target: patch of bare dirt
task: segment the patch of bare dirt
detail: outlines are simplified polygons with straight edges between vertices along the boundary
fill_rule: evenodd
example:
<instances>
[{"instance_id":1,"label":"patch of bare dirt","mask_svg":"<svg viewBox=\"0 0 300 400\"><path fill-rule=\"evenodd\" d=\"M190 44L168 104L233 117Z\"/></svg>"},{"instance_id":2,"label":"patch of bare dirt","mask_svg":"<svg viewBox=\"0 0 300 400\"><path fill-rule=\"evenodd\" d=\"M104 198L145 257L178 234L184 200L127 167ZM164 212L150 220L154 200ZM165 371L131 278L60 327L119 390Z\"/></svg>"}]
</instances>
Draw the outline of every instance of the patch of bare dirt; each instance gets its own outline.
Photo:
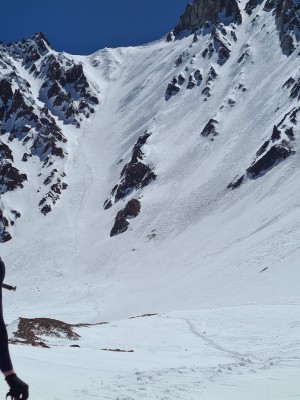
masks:
<instances>
[{"instance_id":1,"label":"patch of bare dirt","mask_svg":"<svg viewBox=\"0 0 300 400\"><path fill-rule=\"evenodd\" d=\"M31 346L49 347L42 341L41 336L48 336L52 337L63 338L74 341L79 339L80 335L73 331L73 325L58 320L47 318L33 318L35 319L20 318L17 331L13 332L14 338L10 339L10 343L15 344L19 343L33 345Z\"/></svg>"}]
</instances>

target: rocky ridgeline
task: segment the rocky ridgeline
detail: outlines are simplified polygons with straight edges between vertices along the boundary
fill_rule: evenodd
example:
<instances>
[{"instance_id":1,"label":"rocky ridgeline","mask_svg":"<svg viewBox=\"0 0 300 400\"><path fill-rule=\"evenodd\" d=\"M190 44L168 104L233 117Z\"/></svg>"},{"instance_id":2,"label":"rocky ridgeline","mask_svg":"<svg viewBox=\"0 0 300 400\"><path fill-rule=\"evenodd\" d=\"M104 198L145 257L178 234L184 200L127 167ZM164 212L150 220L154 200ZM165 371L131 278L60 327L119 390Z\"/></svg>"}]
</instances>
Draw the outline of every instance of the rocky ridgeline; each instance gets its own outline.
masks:
<instances>
[{"instance_id":1,"label":"rocky ridgeline","mask_svg":"<svg viewBox=\"0 0 300 400\"><path fill-rule=\"evenodd\" d=\"M267 0L264 6L264 10L268 12L273 12L275 17L276 25L279 33L280 43L283 53L288 56L292 54L296 49L300 38L300 2L297 0ZM263 0L249 0L247 4L245 9L248 14L251 15L254 9L259 5L263 3Z\"/></svg>"},{"instance_id":2,"label":"rocky ridgeline","mask_svg":"<svg viewBox=\"0 0 300 400\"><path fill-rule=\"evenodd\" d=\"M95 112L94 108L99 102L94 89L92 89L84 73L82 65L76 62L70 57L53 51L49 43L42 33L38 33L29 38L19 42L4 44L0 42L0 134L3 139L0 143L0 194L22 188L28 177L14 165L13 142L18 141L24 149L22 159L16 164L31 162L32 157L37 157L41 162L40 172L37 178L45 176L38 191L42 195L38 205L44 215L51 211L53 205L58 201L63 190L67 188L66 178L61 160L66 157L65 145L67 141L55 117L59 118L64 124L69 123L79 127L83 118L88 118ZM2 226L0 217L0 241L7 240L12 237L8 233L9 226L13 225L9 210L0 210L6 215ZM30 86L33 79L36 83L34 89Z\"/></svg>"},{"instance_id":3,"label":"rocky ridgeline","mask_svg":"<svg viewBox=\"0 0 300 400\"><path fill-rule=\"evenodd\" d=\"M131 160L123 167L120 177L120 182L113 187L110 197L104 202L104 209L110 209L114 204L130 195L133 191L142 189L156 179L156 175L153 170L153 167L146 162L146 157L143 151L143 147L152 133L147 131L139 137L132 151ZM113 236L125 232L128 228L129 224L128 220L136 217L140 213L141 205L138 200L133 199L128 202L124 209L121 210L116 217L115 223L110 235Z\"/></svg>"},{"instance_id":4,"label":"rocky ridgeline","mask_svg":"<svg viewBox=\"0 0 300 400\"><path fill-rule=\"evenodd\" d=\"M272 11L275 16L276 24L279 34L280 39L280 43L283 53L289 56L296 50L300 37L300 2L297 0L267 0L264 9L267 11Z\"/></svg>"},{"instance_id":5,"label":"rocky ridgeline","mask_svg":"<svg viewBox=\"0 0 300 400\"><path fill-rule=\"evenodd\" d=\"M181 71L173 77L172 81L168 85L165 94L165 98L167 101L172 97L179 93L183 88L191 89L197 86L200 86L203 81L203 73L201 70L205 59L212 61L212 68L214 68L213 61L220 66L223 66L231 56L232 48L233 44L238 40L237 33L237 25L243 23L238 1L236 0L193 0L192 4L187 4L185 11L173 31L168 34L167 38L167 42L173 41L187 35L194 35L190 45L175 61L175 68L182 67ZM274 13L275 18L280 38L280 42L283 52L287 55L292 54L295 50L300 39L300 2L296 0L267 0L264 6L265 11ZM246 3L245 10L248 15L251 15L257 7L263 3L263 0L250 0ZM199 49L196 46L200 36L208 35L209 39L205 48ZM251 49L247 47L238 61L238 63L244 62L249 56ZM204 96L209 97L211 88L207 86L201 90Z\"/></svg>"},{"instance_id":6,"label":"rocky ridgeline","mask_svg":"<svg viewBox=\"0 0 300 400\"><path fill-rule=\"evenodd\" d=\"M185 30L190 31L195 31L199 29L211 30L213 26L217 25L221 23L225 25L235 24L239 24L242 22L242 18L239 6L237 0L193 0L192 4L187 4L185 11L179 20L179 22L173 31L174 35L178 35Z\"/></svg>"},{"instance_id":7,"label":"rocky ridgeline","mask_svg":"<svg viewBox=\"0 0 300 400\"><path fill-rule=\"evenodd\" d=\"M0 163L1 174L0 191L1 194L23 187L24 182L28 179L27 175L14 166L14 159L10 144L16 141L22 144L23 152L22 160L18 160L18 166L22 162L28 162L33 157L37 157L41 162L41 168L46 170L59 160L65 157L64 145L67 141L48 108L38 103L33 92L30 84L26 79L22 77L19 70L15 67L14 60L11 56L12 50L11 45L2 45L0 48L1 57L0 72L0 113L1 121L0 123L1 135L6 144L1 140ZM41 212L45 213L46 209L41 206ZM20 58L20 50L16 53ZM29 47L30 54L34 51Z\"/></svg>"},{"instance_id":8,"label":"rocky ridgeline","mask_svg":"<svg viewBox=\"0 0 300 400\"><path fill-rule=\"evenodd\" d=\"M174 76L173 80L168 85L165 95L167 101L184 87L189 90L199 86L201 87L201 94L205 97L204 102L210 95L212 83L217 77L216 66L222 66L227 62L231 55L233 43L237 41L236 25L241 23L242 19L239 7L237 1L227 0L194 0L192 4L188 4L184 13L180 18L179 23L167 37L167 42L177 39L186 34L194 34L190 46L184 52L179 55L174 64L175 68L181 68L179 74ZM209 60L211 65L209 73L205 80L202 69L204 60ZM199 40L199 36L208 35L208 40L205 47L200 48L197 44Z\"/></svg>"},{"instance_id":9,"label":"rocky ridgeline","mask_svg":"<svg viewBox=\"0 0 300 400\"><path fill-rule=\"evenodd\" d=\"M94 108L99 102L96 92L90 85L84 73L82 65L78 63L71 57L61 53L57 53L53 51L49 43L42 33L38 33L33 35L30 39L25 39L19 42L6 45L9 53L13 58L17 58L22 62L22 66L35 78L39 78L42 82L39 93L39 97L47 106L53 114L67 123L76 124L79 128L83 115L87 118L95 112Z\"/></svg>"},{"instance_id":10,"label":"rocky ridgeline","mask_svg":"<svg viewBox=\"0 0 300 400\"><path fill-rule=\"evenodd\" d=\"M45 80L40 90L40 97L46 103L53 114L67 123L76 124L78 128L84 117L89 118L95 111L94 107L99 103L98 98L91 88L84 73L82 65L76 63L71 59L62 54L54 55L49 53L38 65L34 64L33 76Z\"/></svg>"},{"instance_id":11,"label":"rocky ridgeline","mask_svg":"<svg viewBox=\"0 0 300 400\"><path fill-rule=\"evenodd\" d=\"M262 4L264 0L250 0L246 3L245 10L248 15L252 15L253 11L261 4Z\"/></svg>"},{"instance_id":12,"label":"rocky ridgeline","mask_svg":"<svg viewBox=\"0 0 300 400\"><path fill-rule=\"evenodd\" d=\"M295 153L294 145L293 143L295 139L294 129L298 124L300 109L300 107L295 107L287 114L286 114L280 123L274 126L272 134L270 138L266 140L257 152L254 161L242 176L236 178L233 182L228 185L228 188L233 189L237 189L247 179L253 180L263 176L280 163Z\"/></svg>"}]
</instances>

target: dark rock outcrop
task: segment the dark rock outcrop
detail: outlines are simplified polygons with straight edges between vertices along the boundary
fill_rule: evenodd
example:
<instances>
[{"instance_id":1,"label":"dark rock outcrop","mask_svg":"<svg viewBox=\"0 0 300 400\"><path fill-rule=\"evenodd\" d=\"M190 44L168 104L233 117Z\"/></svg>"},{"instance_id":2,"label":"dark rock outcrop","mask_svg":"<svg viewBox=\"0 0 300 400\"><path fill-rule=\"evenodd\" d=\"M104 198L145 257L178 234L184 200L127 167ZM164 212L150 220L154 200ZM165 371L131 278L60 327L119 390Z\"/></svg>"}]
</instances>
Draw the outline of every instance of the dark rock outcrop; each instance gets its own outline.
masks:
<instances>
[{"instance_id":1,"label":"dark rock outcrop","mask_svg":"<svg viewBox=\"0 0 300 400\"><path fill-rule=\"evenodd\" d=\"M289 81L292 85L294 82L294 84L291 90L290 97L290 98L295 99L296 97L299 101L300 99L300 77L296 83L295 80L289 80Z\"/></svg>"},{"instance_id":2,"label":"dark rock outcrop","mask_svg":"<svg viewBox=\"0 0 300 400\"><path fill-rule=\"evenodd\" d=\"M295 83L295 79L292 77L291 77L283 84L282 88L289 88Z\"/></svg>"},{"instance_id":3,"label":"dark rock outcrop","mask_svg":"<svg viewBox=\"0 0 300 400\"><path fill-rule=\"evenodd\" d=\"M218 77L218 74L214 68L215 67L211 67L209 73L209 74L207 78L206 83L208 83L214 80Z\"/></svg>"},{"instance_id":4,"label":"dark rock outcrop","mask_svg":"<svg viewBox=\"0 0 300 400\"><path fill-rule=\"evenodd\" d=\"M3 76L0 82L0 97L0 114L1 118L0 122L1 134L6 135L9 141L17 140L26 146L27 152L23 154L22 162L27 162L33 156L38 157L42 163L40 168L46 168L52 165L56 160L65 158L65 152L62 144L67 142L60 128L47 107L41 108L36 102L27 81L10 69L10 64L6 61L6 69L7 73ZM0 168L1 172L0 189L1 194L23 187L23 183L28 177L13 166L14 161L12 152L9 147L0 140ZM55 186L46 194L53 204L53 199L58 200L58 191ZM43 212L49 211L48 204L44 204ZM17 85L18 89L14 89Z\"/></svg>"},{"instance_id":5,"label":"dark rock outcrop","mask_svg":"<svg viewBox=\"0 0 300 400\"><path fill-rule=\"evenodd\" d=\"M272 146L269 150L265 152L265 154L251 165L247 170L247 174L249 178L256 178L265 174L269 170L287 158L291 155L296 153L290 143L286 141L282 141L280 144L276 144Z\"/></svg>"},{"instance_id":6,"label":"dark rock outcrop","mask_svg":"<svg viewBox=\"0 0 300 400\"><path fill-rule=\"evenodd\" d=\"M202 91L201 94L207 98L211 96L211 91L213 83L217 78L218 76L218 74L214 68L215 67L211 67L208 75L206 79L206 85Z\"/></svg>"},{"instance_id":7,"label":"dark rock outcrop","mask_svg":"<svg viewBox=\"0 0 300 400\"><path fill-rule=\"evenodd\" d=\"M295 153L295 150L293 144L294 139L293 126L297 124L297 117L300 112L300 108L288 112L279 124L274 126L272 134L269 140L266 140L257 152L254 160L249 168L247 168L245 174L235 180L226 187L232 189L236 189L247 179L256 179L263 176L279 164Z\"/></svg>"},{"instance_id":8,"label":"dark rock outcrop","mask_svg":"<svg viewBox=\"0 0 300 400\"><path fill-rule=\"evenodd\" d=\"M187 4L184 14L180 18L179 22L174 29L174 34L177 35L185 30L192 31L196 29L207 28L212 24L212 26L221 22L226 25L233 23L239 24L243 21L237 0L193 0L192 4Z\"/></svg>"},{"instance_id":9,"label":"dark rock outcrop","mask_svg":"<svg viewBox=\"0 0 300 400\"><path fill-rule=\"evenodd\" d=\"M229 189L238 189L236 188L240 187L244 180L245 176L244 175L236 179L226 187Z\"/></svg>"},{"instance_id":10,"label":"dark rock outcrop","mask_svg":"<svg viewBox=\"0 0 300 400\"><path fill-rule=\"evenodd\" d=\"M210 119L209 121L204 128L201 133L202 136L204 137L213 136L213 137L218 135L219 134L217 131L216 125L220 123L218 121L214 119Z\"/></svg>"},{"instance_id":11,"label":"dark rock outcrop","mask_svg":"<svg viewBox=\"0 0 300 400\"><path fill-rule=\"evenodd\" d=\"M106 209L110 208L113 204L126 197L134 190L140 189L150 184L154 180L156 179L156 175L153 170L153 168L144 162L144 154L142 149L151 135L151 133L147 131L142 135L140 136L138 140L133 149L132 154L131 160L125 165L121 173L121 180L119 184L115 185L111 193L111 197L105 201L104 206L105 210Z\"/></svg>"},{"instance_id":12,"label":"dark rock outcrop","mask_svg":"<svg viewBox=\"0 0 300 400\"><path fill-rule=\"evenodd\" d=\"M18 188L23 188L23 182L27 180L27 175L22 173L10 163L9 162L5 162L0 164L0 194L3 194L9 191L12 191Z\"/></svg>"},{"instance_id":13,"label":"dark rock outcrop","mask_svg":"<svg viewBox=\"0 0 300 400\"><path fill-rule=\"evenodd\" d=\"M12 84L11 86L11 81L5 78L4 78L0 80L0 98L4 104L5 105L7 105L8 101L12 99L13 95Z\"/></svg>"},{"instance_id":14,"label":"dark rock outcrop","mask_svg":"<svg viewBox=\"0 0 300 400\"><path fill-rule=\"evenodd\" d=\"M166 91L165 96L166 100L168 100L173 96L177 94L180 90L180 88L177 84L172 82L173 83L169 83L167 88Z\"/></svg>"},{"instance_id":15,"label":"dark rock outcrop","mask_svg":"<svg viewBox=\"0 0 300 400\"><path fill-rule=\"evenodd\" d=\"M288 56L292 54L295 50L298 42L300 38L299 31L300 33L300 2L293 0L267 0L265 7L264 6L265 11L273 11L274 13L277 28L279 33L280 43L283 53Z\"/></svg>"},{"instance_id":16,"label":"dark rock outcrop","mask_svg":"<svg viewBox=\"0 0 300 400\"><path fill-rule=\"evenodd\" d=\"M116 215L115 223L111 231L110 236L112 237L120 234L125 232L128 228L129 226L129 221L127 220L130 220L136 217L140 214L141 207L141 203L136 199L132 199L126 204L125 208L118 212L117 217Z\"/></svg>"},{"instance_id":17,"label":"dark rock outcrop","mask_svg":"<svg viewBox=\"0 0 300 400\"><path fill-rule=\"evenodd\" d=\"M4 243L12 239L11 234L9 233L7 229L9 225L8 219L4 216L3 212L0 208L0 243Z\"/></svg>"},{"instance_id":18,"label":"dark rock outcrop","mask_svg":"<svg viewBox=\"0 0 300 400\"><path fill-rule=\"evenodd\" d=\"M229 42L225 43L225 42L221 37L221 36L216 28L214 28L211 37L212 43L211 41L212 46L209 49L210 56L213 51L217 53L218 57L218 64L222 66L230 57L231 51L229 47ZM225 32L227 31L224 28Z\"/></svg>"},{"instance_id":19,"label":"dark rock outcrop","mask_svg":"<svg viewBox=\"0 0 300 400\"><path fill-rule=\"evenodd\" d=\"M56 182L51 185L50 189L46 195L40 200L39 205L40 211L45 215L49 213L52 209L51 205L55 205L57 201L58 201L63 190L66 190L68 186L69 185L60 178L56 178ZM50 176L44 181L44 185L48 185L49 183L53 181L53 179L57 174L56 172L52 171Z\"/></svg>"},{"instance_id":20,"label":"dark rock outcrop","mask_svg":"<svg viewBox=\"0 0 300 400\"><path fill-rule=\"evenodd\" d=\"M18 42L8 43L6 46L10 55L17 57L22 60L22 64L28 68L51 50L51 45L42 32L38 32L33 34L30 38L22 40Z\"/></svg>"},{"instance_id":21,"label":"dark rock outcrop","mask_svg":"<svg viewBox=\"0 0 300 400\"><path fill-rule=\"evenodd\" d=\"M75 61L62 54L55 55L51 53L44 58L39 69L33 72L34 76L45 80L40 90L40 97L46 100L50 109L53 114L62 119L62 114L65 118L65 122L79 126L83 115L87 118L94 113L94 106L98 105L99 101L97 96L90 86L84 72L82 64L75 63Z\"/></svg>"},{"instance_id":22,"label":"dark rock outcrop","mask_svg":"<svg viewBox=\"0 0 300 400\"><path fill-rule=\"evenodd\" d=\"M251 15L253 11L258 5L262 4L263 0L249 0L246 5L245 7L245 11L246 11L248 15Z\"/></svg>"},{"instance_id":23,"label":"dark rock outcrop","mask_svg":"<svg viewBox=\"0 0 300 400\"><path fill-rule=\"evenodd\" d=\"M4 144L0 139L0 162L1 162L5 159L13 161L13 157L12 152L8 145Z\"/></svg>"},{"instance_id":24,"label":"dark rock outcrop","mask_svg":"<svg viewBox=\"0 0 300 400\"><path fill-rule=\"evenodd\" d=\"M23 67L36 78L40 80L41 84L39 96L41 101L47 104L53 114L66 122L79 126L83 116L87 118L94 113L94 108L99 102L96 91L90 85L84 72L82 64L77 62L72 58L62 53L56 53L52 51L50 43L40 31L28 39L24 39L19 42L16 42L2 45L2 49L12 58L22 62ZM7 83L0 82L0 91L4 97L9 98L11 91ZM29 83L27 82L28 87L30 87Z\"/></svg>"},{"instance_id":25,"label":"dark rock outcrop","mask_svg":"<svg viewBox=\"0 0 300 400\"><path fill-rule=\"evenodd\" d=\"M167 36L166 41L168 43L172 41L173 41L173 35L170 31Z\"/></svg>"}]
</instances>

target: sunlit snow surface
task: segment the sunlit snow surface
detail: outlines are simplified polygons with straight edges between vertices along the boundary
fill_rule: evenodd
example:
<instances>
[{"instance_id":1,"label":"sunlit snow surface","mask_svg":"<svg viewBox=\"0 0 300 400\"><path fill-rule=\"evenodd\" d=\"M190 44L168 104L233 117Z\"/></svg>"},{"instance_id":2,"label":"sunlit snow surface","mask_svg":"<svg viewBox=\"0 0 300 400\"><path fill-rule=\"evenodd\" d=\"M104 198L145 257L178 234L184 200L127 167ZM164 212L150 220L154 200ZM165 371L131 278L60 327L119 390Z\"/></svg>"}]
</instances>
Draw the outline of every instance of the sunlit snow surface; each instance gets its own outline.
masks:
<instances>
[{"instance_id":1,"label":"sunlit snow surface","mask_svg":"<svg viewBox=\"0 0 300 400\"><path fill-rule=\"evenodd\" d=\"M300 396L299 386L300 348L299 344L300 326L299 307L293 306L242 306L202 311L172 312L156 316L118 321L96 327L76 329L82 338L75 342L80 348L67 347L74 343L61 341L47 337L52 349L41 349L22 346L12 346L11 350L15 361L15 366L31 384L31 397L47 399L90 399L95 398L117 400L159 399L206 400L239 400L294 399ZM107 352L100 349L119 349L129 351L133 349L134 353ZM5 389L2 384L1 395Z\"/></svg>"},{"instance_id":2,"label":"sunlit snow surface","mask_svg":"<svg viewBox=\"0 0 300 400\"><path fill-rule=\"evenodd\" d=\"M19 286L15 294L5 293L5 313L8 324L20 317L48 317L74 323L109 321L108 325L79 329L81 348L69 348L70 343L55 344L51 349L10 346L16 370L30 385L33 399L126 399L241 400L294 399L299 397L300 318L299 299L300 213L299 190L299 126L295 127L295 154L259 179L246 181L236 192L225 188L235 177L242 175L252 162L257 151L270 136L273 128L297 103L282 86L289 77L298 73L299 61L296 52L288 58L282 54L273 16L262 11L263 4L256 10L260 16L255 24L244 14L245 22L237 28L238 41L233 45L230 59L221 68L211 59L202 60L201 52L209 38L203 36L191 48L192 36L173 43L157 42L137 48L105 49L88 57L74 57L84 64L85 73L100 91L100 104L93 119L84 121L80 130L60 123L68 142L65 169L69 186L51 213L45 217L38 209L37 187L31 179L23 189L3 196L3 205L20 211L22 216L12 229L13 240L1 245L1 255L7 266L6 282ZM131 222L129 231L114 238L108 237L116 214L126 204L121 201L108 210L103 210L103 204L116 183L137 139L146 129L153 133L144 149L147 159L154 165L157 181L127 198L141 197L141 214ZM167 102L165 93L168 83L189 64L194 53L198 55L193 61L206 75L212 63L219 73L208 101L204 102L199 88L181 91ZM214 116L219 120L219 135L212 141L199 135L207 123ZM187 49L191 57L177 69L173 62ZM237 63L247 42L252 51L245 63ZM20 164L29 177L35 175L34 164L25 164ZM100 350L109 347L135 351L133 353L112 353ZM130 316L160 312L157 317L128 320ZM24 152L13 142L16 165ZM236 89L241 82L248 90L243 94ZM234 107L227 106L229 97L237 103ZM156 238L148 239L154 229Z\"/></svg>"}]
</instances>

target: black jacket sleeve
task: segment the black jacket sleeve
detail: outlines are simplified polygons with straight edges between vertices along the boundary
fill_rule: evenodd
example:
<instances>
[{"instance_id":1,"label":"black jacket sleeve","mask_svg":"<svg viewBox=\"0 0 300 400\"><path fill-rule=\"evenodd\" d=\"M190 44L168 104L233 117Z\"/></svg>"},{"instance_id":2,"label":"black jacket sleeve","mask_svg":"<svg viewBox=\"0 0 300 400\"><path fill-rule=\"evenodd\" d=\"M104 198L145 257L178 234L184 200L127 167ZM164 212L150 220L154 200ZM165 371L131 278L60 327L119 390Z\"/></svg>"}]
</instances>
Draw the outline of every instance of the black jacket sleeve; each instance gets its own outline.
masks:
<instances>
[{"instance_id":1,"label":"black jacket sleeve","mask_svg":"<svg viewBox=\"0 0 300 400\"><path fill-rule=\"evenodd\" d=\"M6 327L3 316L2 295L2 285L5 275L5 266L0 256L0 368L2 372L5 372L13 369L12 363L10 357L8 346L8 337Z\"/></svg>"}]
</instances>

